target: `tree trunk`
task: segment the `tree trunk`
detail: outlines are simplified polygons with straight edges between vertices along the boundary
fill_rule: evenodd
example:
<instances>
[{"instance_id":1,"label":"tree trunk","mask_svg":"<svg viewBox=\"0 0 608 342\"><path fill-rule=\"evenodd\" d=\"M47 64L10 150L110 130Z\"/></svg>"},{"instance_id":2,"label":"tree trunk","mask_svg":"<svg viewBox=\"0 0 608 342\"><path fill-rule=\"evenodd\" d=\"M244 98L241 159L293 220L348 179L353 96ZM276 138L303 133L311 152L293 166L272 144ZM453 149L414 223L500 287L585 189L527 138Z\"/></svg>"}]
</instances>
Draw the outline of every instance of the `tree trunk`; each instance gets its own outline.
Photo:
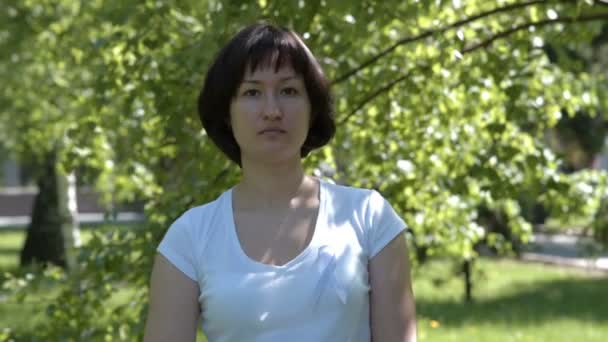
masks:
<instances>
[{"instance_id":1,"label":"tree trunk","mask_svg":"<svg viewBox=\"0 0 608 342\"><path fill-rule=\"evenodd\" d=\"M464 278L465 296L465 302L471 302L473 299L472 292L473 288L472 273L472 259L468 259L463 262L463 274Z\"/></svg>"},{"instance_id":2,"label":"tree trunk","mask_svg":"<svg viewBox=\"0 0 608 342\"><path fill-rule=\"evenodd\" d=\"M59 196L61 205L60 208L65 214L66 219L63 224L62 228L64 240L64 244L66 252L67 264L68 269L75 270L77 266L77 253L76 248L81 247L80 227L78 215L77 196L77 187L76 176L74 172L67 175L60 174L57 182L61 185L59 188Z\"/></svg>"},{"instance_id":3,"label":"tree trunk","mask_svg":"<svg viewBox=\"0 0 608 342\"><path fill-rule=\"evenodd\" d=\"M20 257L21 267L34 263L39 263L43 264L50 263L66 268L68 265L64 235L65 225L69 223L69 213L67 209L67 183L64 176L57 168L57 156L56 152L50 152L45 157L37 179L38 193L35 198L30 223L27 230L27 236Z\"/></svg>"}]
</instances>

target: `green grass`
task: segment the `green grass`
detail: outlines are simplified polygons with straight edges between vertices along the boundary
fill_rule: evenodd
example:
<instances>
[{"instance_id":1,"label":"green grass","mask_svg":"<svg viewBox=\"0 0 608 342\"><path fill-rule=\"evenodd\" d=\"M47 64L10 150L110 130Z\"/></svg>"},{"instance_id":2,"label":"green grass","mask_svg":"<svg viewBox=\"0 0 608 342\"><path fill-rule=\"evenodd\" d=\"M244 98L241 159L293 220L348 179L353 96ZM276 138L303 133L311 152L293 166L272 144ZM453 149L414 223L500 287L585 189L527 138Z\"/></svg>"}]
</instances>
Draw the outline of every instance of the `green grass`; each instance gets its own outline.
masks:
<instances>
[{"instance_id":1,"label":"green grass","mask_svg":"<svg viewBox=\"0 0 608 342\"><path fill-rule=\"evenodd\" d=\"M505 260L482 259L475 265L474 302L463 303L463 287L461 278L450 276L454 265L446 261L434 261L415 271L413 275L418 315L418 328L420 341L585 341L605 341L608 336L608 275L591 274L576 270ZM0 333L3 327L10 327L19 331L27 331L33 328L38 321L44 319L44 309L54 294L53 289L47 289L30 297L24 305L0 299ZM23 240L23 231L0 231L0 269L16 269L19 249ZM117 304L122 300L128 300L131 289L125 288L111 300ZM83 241L87 239L90 231L83 229ZM200 331L197 341L205 341Z\"/></svg>"},{"instance_id":2,"label":"green grass","mask_svg":"<svg viewBox=\"0 0 608 342\"><path fill-rule=\"evenodd\" d=\"M14 230L0 230L0 272L16 268L19 262L19 253L24 241L25 236L22 231Z\"/></svg>"},{"instance_id":3,"label":"green grass","mask_svg":"<svg viewBox=\"0 0 608 342\"><path fill-rule=\"evenodd\" d=\"M445 262L435 262L420 269L415 274L414 288L417 302L419 334L420 341L605 341L608 336L608 275L594 275L579 271L533 264L525 264L508 260L481 260L478 264L474 292L475 300L470 304L463 303L463 287L461 279L453 278L445 280L440 278L449 272L449 264Z\"/></svg>"}]
</instances>

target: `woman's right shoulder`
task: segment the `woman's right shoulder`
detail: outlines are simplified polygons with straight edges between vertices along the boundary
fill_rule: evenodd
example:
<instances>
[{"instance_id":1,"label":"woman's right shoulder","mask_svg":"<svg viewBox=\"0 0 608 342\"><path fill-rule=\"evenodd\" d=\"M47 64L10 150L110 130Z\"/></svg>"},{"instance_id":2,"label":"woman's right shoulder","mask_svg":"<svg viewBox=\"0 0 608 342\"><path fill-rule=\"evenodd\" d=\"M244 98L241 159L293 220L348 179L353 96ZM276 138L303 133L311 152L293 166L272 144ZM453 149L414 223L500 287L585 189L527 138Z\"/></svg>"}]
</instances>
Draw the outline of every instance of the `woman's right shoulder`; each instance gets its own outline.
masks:
<instances>
[{"instance_id":1,"label":"woman's right shoulder","mask_svg":"<svg viewBox=\"0 0 608 342\"><path fill-rule=\"evenodd\" d=\"M213 222L219 219L223 219L225 209L224 207L227 195L227 192L224 192L214 200L188 209L175 220L170 226L179 226L183 229L187 230L192 234L199 235L208 229Z\"/></svg>"},{"instance_id":2,"label":"woman's right shoulder","mask_svg":"<svg viewBox=\"0 0 608 342\"><path fill-rule=\"evenodd\" d=\"M181 269L193 279L195 273L193 268L187 265L196 265L196 260L201 260L200 257L213 237L214 228L222 224L228 219L226 214L222 213L226 211L226 192L214 200L204 204L193 207L187 210L171 223L159 245L158 250L176 265L181 265Z\"/></svg>"}]
</instances>

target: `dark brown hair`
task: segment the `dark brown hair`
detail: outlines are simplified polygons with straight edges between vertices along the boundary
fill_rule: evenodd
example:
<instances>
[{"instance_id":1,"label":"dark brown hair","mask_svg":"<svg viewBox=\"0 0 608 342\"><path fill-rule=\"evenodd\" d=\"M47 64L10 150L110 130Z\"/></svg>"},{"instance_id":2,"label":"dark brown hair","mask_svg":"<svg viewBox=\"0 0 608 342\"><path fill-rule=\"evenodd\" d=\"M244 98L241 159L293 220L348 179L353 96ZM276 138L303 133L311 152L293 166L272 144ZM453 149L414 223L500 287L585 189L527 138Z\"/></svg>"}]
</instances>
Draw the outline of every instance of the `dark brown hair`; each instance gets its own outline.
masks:
<instances>
[{"instance_id":1,"label":"dark brown hair","mask_svg":"<svg viewBox=\"0 0 608 342\"><path fill-rule=\"evenodd\" d=\"M329 142L335 133L335 123L332 97L329 83L316 59L297 34L288 29L264 23L257 23L242 29L219 52L207 72L203 87L198 97L198 111L203 127L213 142L234 162L241 166L241 153L230 126L230 104L245 75L246 67L252 73L259 67L273 67L278 71L283 65L289 65L303 78L311 106L311 122L307 137L301 149L301 156L305 157L312 150L323 146Z\"/></svg>"}]
</instances>

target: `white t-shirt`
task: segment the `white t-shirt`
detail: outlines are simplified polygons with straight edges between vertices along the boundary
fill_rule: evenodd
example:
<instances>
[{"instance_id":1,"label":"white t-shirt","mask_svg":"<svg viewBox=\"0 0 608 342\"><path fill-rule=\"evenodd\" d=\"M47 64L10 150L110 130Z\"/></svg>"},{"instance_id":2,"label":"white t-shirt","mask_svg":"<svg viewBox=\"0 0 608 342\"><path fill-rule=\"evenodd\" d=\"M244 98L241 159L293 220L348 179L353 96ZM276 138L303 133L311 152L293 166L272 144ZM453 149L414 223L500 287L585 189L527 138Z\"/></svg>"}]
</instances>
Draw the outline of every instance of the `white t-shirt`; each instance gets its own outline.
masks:
<instances>
[{"instance_id":1,"label":"white t-shirt","mask_svg":"<svg viewBox=\"0 0 608 342\"><path fill-rule=\"evenodd\" d=\"M187 276L198 283L200 290L199 302L202 308L202 328L210 342L246 341L251 342L370 341L368 261L407 227L387 201L377 191L343 186L320 181L320 205L314 233L310 243L300 254L284 265L277 266L261 263L248 257L242 249L235 230L232 207L232 188L212 202L190 209L172 224L157 250Z\"/></svg>"}]
</instances>

